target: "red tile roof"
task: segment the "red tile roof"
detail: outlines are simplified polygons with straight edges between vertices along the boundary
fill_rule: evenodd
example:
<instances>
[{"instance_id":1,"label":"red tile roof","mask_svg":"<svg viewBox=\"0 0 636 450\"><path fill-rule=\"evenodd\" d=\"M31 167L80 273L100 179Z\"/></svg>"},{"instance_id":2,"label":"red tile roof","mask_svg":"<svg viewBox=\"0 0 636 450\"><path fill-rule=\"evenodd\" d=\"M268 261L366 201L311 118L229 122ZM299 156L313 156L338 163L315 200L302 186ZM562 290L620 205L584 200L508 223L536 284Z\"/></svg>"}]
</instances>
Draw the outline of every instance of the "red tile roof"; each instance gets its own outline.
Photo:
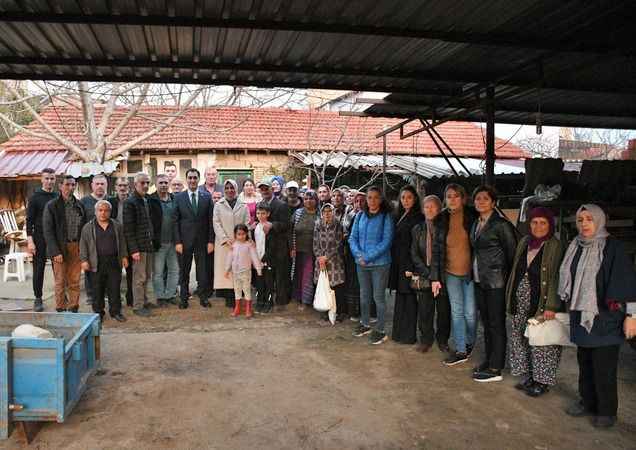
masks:
<instances>
[{"instance_id":1,"label":"red tile roof","mask_svg":"<svg viewBox=\"0 0 636 450\"><path fill-rule=\"evenodd\" d=\"M382 152L382 139L374 139L377 132L398 122L394 119L351 117L341 116L336 112L297 110L274 108L255 109L234 107L208 107L190 109L171 126L134 147L132 151L191 150L203 151L218 150L323 151L335 150L346 152L352 149L369 152ZM437 128L440 134L459 156L482 157L484 153L484 133L477 124L461 122L447 122ZM58 132L82 147L86 146L81 110L70 106L48 106L40 114ZM177 111L174 107L149 106L141 109L110 147L112 149L155 127L158 121ZM425 132L400 141L398 132L388 136L388 148L390 153L416 155L439 155L438 150ZM0 146L8 152L64 150L60 144L21 133ZM513 144L497 139L497 158L524 158L523 150ZM111 131L124 116L128 109L119 108L111 116L107 132ZM35 121L27 126L34 131L44 133L42 127ZM96 107L96 123L100 120L103 107Z\"/></svg>"}]
</instances>

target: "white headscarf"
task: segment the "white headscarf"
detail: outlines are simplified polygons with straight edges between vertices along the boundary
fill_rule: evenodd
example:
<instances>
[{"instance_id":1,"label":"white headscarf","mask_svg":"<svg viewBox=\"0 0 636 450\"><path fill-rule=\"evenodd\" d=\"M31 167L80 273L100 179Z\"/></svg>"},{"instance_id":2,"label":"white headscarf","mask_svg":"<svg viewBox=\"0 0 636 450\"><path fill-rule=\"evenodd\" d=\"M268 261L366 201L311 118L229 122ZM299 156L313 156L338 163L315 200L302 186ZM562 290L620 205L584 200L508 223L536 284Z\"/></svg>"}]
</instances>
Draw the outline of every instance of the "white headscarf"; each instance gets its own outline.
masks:
<instances>
[{"instance_id":1,"label":"white headscarf","mask_svg":"<svg viewBox=\"0 0 636 450\"><path fill-rule=\"evenodd\" d=\"M599 206L592 204L583 204L576 213L577 223L580 214L585 211L590 213L596 228L594 236L587 238L582 236L580 232L570 244L567 250L560 268L560 274L558 294L563 301L570 302L570 310L581 311L581 324L589 333L593 326L594 318L599 314L597 299L596 278L603 260L603 254L607 238L609 234L606 229L606 216L604 212ZM581 255L578 261L574 281L571 275L571 267L574 257L581 248Z\"/></svg>"}]
</instances>

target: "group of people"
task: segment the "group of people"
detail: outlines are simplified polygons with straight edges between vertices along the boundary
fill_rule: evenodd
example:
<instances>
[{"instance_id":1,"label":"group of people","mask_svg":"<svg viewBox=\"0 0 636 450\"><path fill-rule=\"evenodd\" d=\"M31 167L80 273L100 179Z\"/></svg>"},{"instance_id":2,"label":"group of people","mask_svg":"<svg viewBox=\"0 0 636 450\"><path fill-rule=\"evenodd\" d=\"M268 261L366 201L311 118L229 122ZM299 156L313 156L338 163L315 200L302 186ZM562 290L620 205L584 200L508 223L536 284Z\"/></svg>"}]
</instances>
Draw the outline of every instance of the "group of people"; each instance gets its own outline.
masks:
<instances>
[{"instance_id":1,"label":"group of people","mask_svg":"<svg viewBox=\"0 0 636 450\"><path fill-rule=\"evenodd\" d=\"M622 340L636 336L636 286L633 266L620 242L607 234L605 213L597 205L585 204L576 212L578 235L567 247L555 235L555 220L550 208L536 208L529 212L529 235L522 237L497 207L497 191L486 185L474 190L471 203L463 186L449 183L442 199L434 195L421 197L413 185L402 188L394 208L378 187L370 187L364 192L344 186L333 190L327 185L301 191L298 183L277 177L256 182L246 178L240 187L233 179L217 184L218 172L213 166L206 169L202 185L198 169L187 170L185 183L178 179L173 165L155 179L156 192L148 194L151 179L146 173L136 173L131 193L127 178L116 179L116 196L107 198L107 178L98 174L91 180L91 194L77 201L74 178L66 175L59 184L59 195L54 193L55 173L47 168L42 175L42 185L29 200L27 215L28 247L33 256L35 311L42 311L42 280L47 257L53 259L56 311L78 312L80 270L85 272L86 293L94 311L104 317L107 296L111 318L123 322L120 294L122 271L126 270L126 300L135 315L150 316L153 308L175 303L184 310L195 293L202 307L209 307L213 292L231 308L233 316L271 313L295 302L301 310L312 305L319 275L326 274L336 298L338 322L350 319L357 322L353 334L377 345L386 341L385 321L387 288L395 292L392 339L401 344L415 344L418 351L427 353L435 342L446 356L443 363L451 367L467 362L474 350L477 336L477 311L484 327L484 361L472 370L472 378L478 382L500 381L507 361L514 376L522 377L516 387L534 398L543 395L555 384L562 347L555 345L531 346L525 334L528 319L553 320L558 312L569 312L571 340L578 348L580 402L566 411L573 416L593 415L596 427L613 426L617 416L617 365ZM189 292L192 259L196 267L197 291ZM157 303L147 297L147 284L152 283ZM508 316L512 325L509 336L505 325ZM452 333L454 349L448 345Z\"/></svg>"}]
</instances>

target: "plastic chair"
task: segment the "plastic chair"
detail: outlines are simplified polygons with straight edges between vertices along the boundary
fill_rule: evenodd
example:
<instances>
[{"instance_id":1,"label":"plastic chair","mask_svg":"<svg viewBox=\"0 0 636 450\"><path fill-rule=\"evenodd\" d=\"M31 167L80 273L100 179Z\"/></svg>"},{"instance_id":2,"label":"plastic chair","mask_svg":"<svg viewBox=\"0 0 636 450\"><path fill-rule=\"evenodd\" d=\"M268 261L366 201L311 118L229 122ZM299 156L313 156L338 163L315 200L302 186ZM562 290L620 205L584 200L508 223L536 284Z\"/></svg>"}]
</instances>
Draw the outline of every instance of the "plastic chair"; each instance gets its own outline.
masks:
<instances>
[{"instance_id":1,"label":"plastic chair","mask_svg":"<svg viewBox=\"0 0 636 450\"><path fill-rule=\"evenodd\" d=\"M10 242L10 253L17 253L19 249L19 244L26 241L26 235L25 230L20 230L17 225L15 214L13 210L4 209L6 210L0 210L0 223L3 229L3 238Z\"/></svg>"},{"instance_id":2,"label":"plastic chair","mask_svg":"<svg viewBox=\"0 0 636 450\"><path fill-rule=\"evenodd\" d=\"M3 281L6 282L10 278L17 278L19 282L23 282L26 280L25 271L25 257L28 255L25 253L10 253L5 255L5 259ZM15 265L15 270L13 271L10 269L12 261Z\"/></svg>"}]
</instances>

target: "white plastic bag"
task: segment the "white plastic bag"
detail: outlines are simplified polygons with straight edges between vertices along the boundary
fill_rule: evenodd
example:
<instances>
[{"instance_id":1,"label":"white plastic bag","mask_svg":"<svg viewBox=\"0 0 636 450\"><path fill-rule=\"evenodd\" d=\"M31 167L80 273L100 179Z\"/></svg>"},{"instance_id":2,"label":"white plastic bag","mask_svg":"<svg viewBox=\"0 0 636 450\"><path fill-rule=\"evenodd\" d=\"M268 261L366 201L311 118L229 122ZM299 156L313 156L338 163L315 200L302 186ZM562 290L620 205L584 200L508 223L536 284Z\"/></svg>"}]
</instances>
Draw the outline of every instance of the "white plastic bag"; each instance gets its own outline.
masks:
<instances>
[{"instance_id":1,"label":"white plastic bag","mask_svg":"<svg viewBox=\"0 0 636 450\"><path fill-rule=\"evenodd\" d=\"M530 346L547 346L551 345L566 346L573 346L570 340L569 319L569 314L565 313L557 313L554 320L540 321L536 319L532 318L528 320L528 324L525 331L524 336L528 338Z\"/></svg>"},{"instance_id":2,"label":"white plastic bag","mask_svg":"<svg viewBox=\"0 0 636 450\"><path fill-rule=\"evenodd\" d=\"M35 326L31 324L22 324L15 328L12 332L12 337L33 338L49 339L53 337L52 333L45 329Z\"/></svg>"},{"instance_id":3,"label":"white plastic bag","mask_svg":"<svg viewBox=\"0 0 636 450\"><path fill-rule=\"evenodd\" d=\"M336 305L335 292L330 287L328 275L325 269L320 272L320 273L315 293L313 305L314 309L321 312L328 312L330 322L335 325L336 313Z\"/></svg>"}]
</instances>

